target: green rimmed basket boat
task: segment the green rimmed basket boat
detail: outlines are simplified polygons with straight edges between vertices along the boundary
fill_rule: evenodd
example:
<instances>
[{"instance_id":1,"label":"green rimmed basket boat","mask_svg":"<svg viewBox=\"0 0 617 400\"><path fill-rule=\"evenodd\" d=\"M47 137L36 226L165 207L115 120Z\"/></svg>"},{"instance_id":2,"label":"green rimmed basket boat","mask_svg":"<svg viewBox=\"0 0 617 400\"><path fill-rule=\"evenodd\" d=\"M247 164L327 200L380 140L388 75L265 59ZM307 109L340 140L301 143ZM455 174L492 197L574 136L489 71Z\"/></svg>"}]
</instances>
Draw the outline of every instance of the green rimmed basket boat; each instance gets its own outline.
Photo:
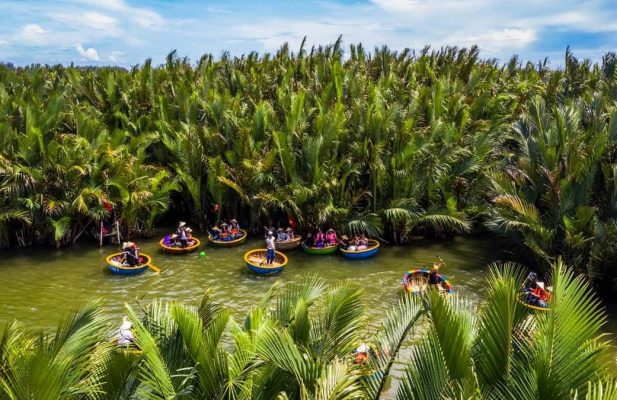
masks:
<instances>
[{"instance_id":1,"label":"green rimmed basket boat","mask_svg":"<svg viewBox=\"0 0 617 400\"><path fill-rule=\"evenodd\" d=\"M334 246L324 247L319 248L317 247L313 247L305 246L307 245L303 243L302 248L306 253L316 255L325 255L332 254L337 252L339 248L338 244Z\"/></svg>"}]
</instances>

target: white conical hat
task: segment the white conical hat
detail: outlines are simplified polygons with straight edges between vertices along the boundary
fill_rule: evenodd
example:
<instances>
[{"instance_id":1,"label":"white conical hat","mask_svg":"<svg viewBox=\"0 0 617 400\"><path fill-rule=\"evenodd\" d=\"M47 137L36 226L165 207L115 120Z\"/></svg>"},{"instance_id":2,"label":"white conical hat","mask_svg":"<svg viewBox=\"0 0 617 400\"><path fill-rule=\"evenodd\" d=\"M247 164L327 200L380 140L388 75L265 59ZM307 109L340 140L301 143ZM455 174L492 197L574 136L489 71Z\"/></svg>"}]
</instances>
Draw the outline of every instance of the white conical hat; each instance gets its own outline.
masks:
<instances>
[{"instance_id":1,"label":"white conical hat","mask_svg":"<svg viewBox=\"0 0 617 400\"><path fill-rule=\"evenodd\" d=\"M186 225L186 223L182 221L181 222L180 220L179 225L180 228Z\"/></svg>"},{"instance_id":2,"label":"white conical hat","mask_svg":"<svg viewBox=\"0 0 617 400\"><path fill-rule=\"evenodd\" d=\"M132 327L132 323L125 315L123 318L122 326L121 324L120 330L130 330Z\"/></svg>"}]
</instances>

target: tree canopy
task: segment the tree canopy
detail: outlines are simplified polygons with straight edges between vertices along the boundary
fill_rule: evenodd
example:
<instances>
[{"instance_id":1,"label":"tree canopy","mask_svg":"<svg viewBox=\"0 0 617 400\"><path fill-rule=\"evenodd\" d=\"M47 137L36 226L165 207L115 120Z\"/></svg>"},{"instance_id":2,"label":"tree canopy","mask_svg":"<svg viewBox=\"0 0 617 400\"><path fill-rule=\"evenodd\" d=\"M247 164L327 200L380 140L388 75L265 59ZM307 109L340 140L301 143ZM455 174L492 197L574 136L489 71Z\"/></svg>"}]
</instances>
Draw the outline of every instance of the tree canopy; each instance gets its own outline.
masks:
<instances>
[{"instance_id":1,"label":"tree canopy","mask_svg":"<svg viewBox=\"0 0 617 400\"><path fill-rule=\"evenodd\" d=\"M172 51L163 65L153 66L150 59L130 69L35 66L20 68L0 65L0 248L45 243L64 247L85 236L102 220L110 218L109 204L113 206L124 236L151 235L157 221L166 216L187 218L201 226L235 216L252 229L293 218L301 224L329 225L350 233L361 231L400 244L417 235L443 237L488 230L505 235L528 263L545 269L560 257L599 284L614 288L617 227L616 143L617 57L609 52L600 64L578 59L567 50L562 68L550 68L546 62L522 64L516 56L505 63L480 58L478 47L396 52L385 47L369 52L360 44L351 46L345 55L341 39L332 45L293 51L285 44L274 54L223 55L218 59L206 54L194 64Z\"/></svg>"}]
</instances>

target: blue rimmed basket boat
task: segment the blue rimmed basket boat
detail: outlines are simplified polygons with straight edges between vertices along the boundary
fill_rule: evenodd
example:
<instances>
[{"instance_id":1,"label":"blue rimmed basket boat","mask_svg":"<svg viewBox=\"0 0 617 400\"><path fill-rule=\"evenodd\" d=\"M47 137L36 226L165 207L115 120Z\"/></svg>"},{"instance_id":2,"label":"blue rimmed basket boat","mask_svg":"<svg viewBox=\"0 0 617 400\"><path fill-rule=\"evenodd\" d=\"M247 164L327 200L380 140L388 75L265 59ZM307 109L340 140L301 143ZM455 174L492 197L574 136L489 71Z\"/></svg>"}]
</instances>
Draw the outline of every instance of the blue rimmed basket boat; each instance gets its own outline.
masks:
<instances>
[{"instance_id":1,"label":"blue rimmed basket boat","mask_svg":"<svg viewBox=\"0 0 617 400\"><path fill-rule=\"evenodd\" d=\"M111 255L106 258L106 262L111 273L117 275L136 275L140 274L144 272L150 268L157 270L157 268L151 265L152 259L149 255L142 253L139 256L139 264L133 267L121 265L120 262L123 257L123 253L116 253Z\"/></svg>"},{"instance_id":2,"label":"blue rimmed basket boat","mask_svg":"<svg viewBox=\"0 0 617 400\"><path fill-rule=\"evenodd\" d=\"M253 249L244 254L244 258L246 265L251 271L261 275L267 275L276 274L282 272L288 262L288 258L283 253L276 251L274 262L271 264L265 264L267 249Z\"/></svg>"},{"instance_id":3,"label":"blue rimmed basket boat","mask_svg":"<svg viewBox=\"0 0 617 400\"><path fill-rule=\"evenodd\" d=\"M367 248L362 250L349 250L341 249L341 252L344 257L351 259L365 259L374 256L379 250L380 244L377 240L369 239Z\"/></svg>"}]
</instances>

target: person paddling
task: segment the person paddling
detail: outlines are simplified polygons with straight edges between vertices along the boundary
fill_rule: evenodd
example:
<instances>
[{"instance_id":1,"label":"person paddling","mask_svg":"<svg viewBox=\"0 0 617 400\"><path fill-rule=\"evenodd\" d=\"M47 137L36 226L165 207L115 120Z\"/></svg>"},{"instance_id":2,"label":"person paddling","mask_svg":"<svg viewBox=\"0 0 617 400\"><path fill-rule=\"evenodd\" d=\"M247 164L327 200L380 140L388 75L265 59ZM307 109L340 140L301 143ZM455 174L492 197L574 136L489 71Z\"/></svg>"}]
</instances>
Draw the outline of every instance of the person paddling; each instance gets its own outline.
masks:
<instances>
[{"instance_id":1,"label":"person paddling","mask_svg":"<svg viewBox=\"0 0 617 400\"><path fill-rule=\"evenodd\" d=\"M130 267L136 266L139 262L138 247L132 242L125 242L123 245L123 259Z\"/></svg>"},{"instance_id":2,"label":"person paddling","mask_svg":"<svg viewBox=\"0 0 617 400\"><path fill-rule=\"evenodd\" d=\"M187 231L186 223L181 221L176 232L180 246L181 247L183 248L188 246L188 242Z\"/></svg>"},{"instance_id":3,"label":"person paddling","mask_svg":"<svg viewBox=\"0 0 617 400\"><path fill-rule=\"evenodd\" d=\"M275 241L274 232L270 231L267 238L266 239L266 264L270 265L273 263L275 256Z\"/></svg>"}]
</instances>

